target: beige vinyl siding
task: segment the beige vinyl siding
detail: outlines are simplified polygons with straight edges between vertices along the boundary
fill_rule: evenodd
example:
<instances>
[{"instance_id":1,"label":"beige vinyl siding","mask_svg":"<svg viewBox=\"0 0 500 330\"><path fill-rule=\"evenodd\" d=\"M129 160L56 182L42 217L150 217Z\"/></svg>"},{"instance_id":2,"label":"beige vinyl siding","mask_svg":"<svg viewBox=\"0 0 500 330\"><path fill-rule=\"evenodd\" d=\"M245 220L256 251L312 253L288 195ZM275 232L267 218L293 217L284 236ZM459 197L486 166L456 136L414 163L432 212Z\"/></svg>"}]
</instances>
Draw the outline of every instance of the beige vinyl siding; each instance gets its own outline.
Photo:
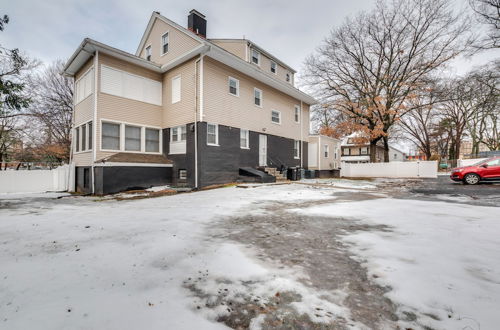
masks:
<instances>
[{"instance_id":1,"label":"beige vinyl siding","mask_svg":"<svg viewBox=\"0 0 500 330\"><path fill-rule=\"evenodd\" d=\"M248 56L246 54L247 50L247 46L246 48L247 42L244 40L234 40L229 41L223 40L209 40L213 43L231 53L246 61Z\"/></svg>"},{"instance_id":2,"label":"beige vinyl siding","mask_svg":"<svg viewBox=\"0 0 500 330\"><path fill-rule=\"evenodd\" d=\"M204 116L203 121L216 123L234 127L238 127L297 140L301 138L301 126L303 140L307 141L309 126L309 109L308 105L303 104L302 119L301 123L295 123L294 118L294 105L300 105L300 101L236 71L212 59L205 58L204 63ZM228 93L228 75L239 80L240 93L238 98ZM255 106L253 100L254 87L262 90L263 94L262 108ZM271 110L277 110L281 112L281 124L275 124L271 122Z\"/></svg>"},{"instance_id":3,"label":"beige vinyl siding","mask_svg":"<svg viewBox=\"0 0 500 330\"><path fill-rule=\"evenodd\" d=\"M176 126L194 122L195 118L195 109L196 101L195 92L196 88L195 65L197 58L195 58L180 65L166 73L163 78L163 112L162 124L164 128ZM181 101L172 104L172 78L180 75L181 79Z\"/></svg>"},{"instance_id":4,"label":"beige vinyl siding","mask_svg":"<svg viewBox=\"0 0 500 330\"><path fill-rule=\"evenodd\" d=\"M151 61L160 64L164 64L169 62L198 46L201 43L185 33L180 31L176 28L157 18L156 18L154 22L149 35L147 38L143 48L140 53L140 57L145 58L145 48L151 45L152 54ZM169 33L169 49L167 53L161 56L162 47L161 40L162 35L168 31Z\"/></svg>"},{"instance_id":5,"label":"beige vinyl siding","mask_svg":"<svg viewBox=\"0 0 500 330\"><path fill-rule=\"evenodd\" d=\"M75 104L74 117L74 127L78 126L83 123L93 119L94 101L94 95L92 92L92 94L82 101L76 105Z\"/></svg>"},{"instance_id":6,"label":"beige vinyl siding","mask_svg":"<svg viewBox=\"0 0 500 330\"><path fill-rule=\"evenodd\" d=\"M338 168L340 165L340 141L335 139L324 136L310 136L308 140L310 147L313 143L317 150L317 163L321 167L315 166L317 167L311 166L310 169L314 169L329 170ZM327 158L324 157L324 145L328 145L329 149L329 153ZM337 152L337 158L335 158L335 152Z\"/></svg>"},{"instance_id":7,"label":"beige vinyl siding","mask_svg":"<svg viewBox=\"0 0 500 330\"><path fill-rule=\"evenodd\" d=\"M273 76L274 76L280 80L286 82L286 73L289 72L290 74L292 84L293 82L293 73L288 69L287 69L275 61L277 65L277 74L272 73L270 69L271 67L271 59L265 55L261 53L260 58L260 68L267 73Z\"/></svg>"},{"instance_id":8,"label":"beige vinyl siding","mask_svg":"<svg viewBox=\"0 0 500 330\"><path fill-rule=\"evenodd\" d=\"M96 129L96 138L94 144L96 148L96 160L112 155L115 152L105 152L101 151L101 121L104 119L146 126L161 127L163 107L117 96L107 94L100 92L100 66L104 65L131 73L137 75L162 82L161 74L156 73L130 64L115 58L99 54L98 98L97 103L98 105Z\"/></svg>"},{"instance_id":9,"label":"beige vinyl siding","mask_svg":"<svg viewBox=\"0 0 500 330\"><path fill-rule=\"evenodd\" d=\"M73 160L75 164L75 166L88 166L92 165L93 155L93 151L91 150L89 151L73 154Z\"/></svg>"}]
</instances>

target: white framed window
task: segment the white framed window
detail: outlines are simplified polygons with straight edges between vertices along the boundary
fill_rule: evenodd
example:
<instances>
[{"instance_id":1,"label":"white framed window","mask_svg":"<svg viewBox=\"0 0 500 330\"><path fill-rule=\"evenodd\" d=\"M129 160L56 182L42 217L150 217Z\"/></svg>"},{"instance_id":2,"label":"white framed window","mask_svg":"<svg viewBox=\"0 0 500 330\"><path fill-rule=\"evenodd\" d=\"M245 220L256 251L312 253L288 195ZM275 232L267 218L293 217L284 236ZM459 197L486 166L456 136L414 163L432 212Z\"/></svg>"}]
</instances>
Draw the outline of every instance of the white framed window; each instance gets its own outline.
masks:
<instances>
[{"instance_id":1,"label":"white framed window","mask_svg":"<svg viewBox=\"0 0 500 330\"><path fill-rule=\"evenodd\" d=\"M294 158L296 159L300 159L300 141L296 140L294 142Z\"/></svg>"},{"instance_id":2,"label":"white framed window","mask_svg":"<svg viewBox=\"0 0 500 330\"><path fill-rule=\"evenodd\" d=\"M328 145L324 145L324 157L327 158L329 157L329 147Z\"/></svg>"},{"instance_id":3,"label":"white framed window","mask_svg":"<svg viewBox=\"0 0 500 330\"><path fill-rule=\"evenodd\" d=\"M162 82L154 80L117 69L103 65L101 65L101 92L125 98L133 99L139 101L162 106Z\"/></svg>"},{"instance_id":4,"label":"white framed window","mask_svg":"<svg viewBox=\"0 0 500 330\"><path fill-rule=\"evenodd\" d=\"M254 104L257 106L262 107L262 91L260 89L254 88Z\"/></svg>"},{"instance_id":5,"label":"white framed window","mask_svg":"<svg viewBox=\"0 0 500 330\"><path fill-rule=\"evenodd\" d=\"M216 124L212 124L208 123L207 126L207 145L211 145L218 146L218 125Z\"/></svg>"},{"instance_id":6,"label":"white framed window","mask_svg":"<svg viewBox=\"0 0 500 330\"><path fill-rule=\"evenodd\" d=\"M251 59L252 63L257 64L255 65L260 65L260 52L255 49L252 49L251 52Z\"/></svg>"},{"instance_id":7,"label":"white framed window","mask_svg":"<svg viewBox=\"0 0 500 330\"><path fill-rule=\"evenodd\" d=\"M360 149L360 154L363 155L367 155L368 153L368 147L363 147L361 148Z\"/></svg>"},{"instance_id":8,"label":"white framed window","mask_svg":"<svg viewBox=\"0 0 500 330\"><path fill-rule=\"evenodd\" d=\"M93 145L93 141L92 136L93 136L92 125L92 121L90 121L81 125L80 125L74 129L74 135L75 143L74 141L75 148L75 152L82 152L92 150Z\"/></svg>"},{"instance_id":9,"label":"white framed window","mask_svg":"<svg viewBox=\"0 0 500 330\"><path fill-rule=\"evenodd\" d=\"M151 61L152 54L152 50L151 45L150 45L145 48L145 57L147 61Z\"/></svg>"},{"instance_id":10,"label":"white framed window","mask_svg":"<svg viewBox=\"0 0 500 330\"><path fill-rule=\"evenodd\" d=\"M172 78L171 83L171 95L172 101L171 99L172 104L176 103L181 101L181 76L179 75L177 76Z\"/></svg>"},{"instance_id":11,"label":"white framed window","mask_svg":"<svg viewBox=\"0 0 500 330\"><path fill-rule=\"evenodd\" d=\"M141 127L133 126L129 125L125 125L125 151L141 151Z\"/></svg>"},{"instance_id":12,"label":"white framed window","mask_svg":"<svg viewBox=\"0 0 500 330\"><path fill-rule=\"evenodd\" d=\"M291 82L291 76L290 72L287 72L286 75L286 82L292 83Z\"/></svg>"},{"instance_id":13,"label":"white framed window","mask_svg":"<svg viewBox=\"0 0 500 330\"><path fill-rule=\"evenodd\" d=\"M160 152L160 129L146 128L145 131L145 151L148 152Z\"/></svg>"},{"instance_id":14,"label":"white framed window","mask_svg":"<svg viewBox=\"0 0 500 330\"><path fill-rule=\"evenodd\" d=\"M294 107L294 119L296 123L299 123L300 121L300 106L296 105Z\"/></svg>"},{"instance_id":15,"label":"white framed window","mask_svg":"<svg viewBox=\"0 0 500 330\"><path fill-rule=\"evenodd\" d=\"M75 128L75 148L76 152L79 152L80 150L80 127L76 127L78 128Z\"/></svg>"},{"instance_id":16,"label":"white framed window","mask_svg":"<svg viewBox=\"0 0 500 330\"><path fill-rule=\"evenodd\" d=\"M342 154L344 155L348 155L346 156L350 155L350 148L343 148L342 150Z\"/></svg>"},{"instance_id":17,"label":"white framed window","mask_svg":"<svg viewBox=\"0 0 500 330\"><path fill-rule=\"evenodd\" d=\"M239 96L239 80L236 79L232 77L229 77L228 80L229 93L235 96Z\"/></svg>"},{"instance_id":18,"label":"white framed window","mask_svg":"<svg viewBox=\"0 0 500 330\"><path fill-rule=\"evenodd\" d=\"M186 141L186 136L187 130L186 125L180 125L182 126L178 126L171 128L171 134L170 141L173 142L179 142Z\"/></svg>"},{"instance_id":19,"label":"white framed window","mask_svg":"<svg viewBox=\"0 0 500 330\"><path fill-rule=\"evenodd\" d=\"M277 66L276 62L272 61L270 63L270 71L275 74L277 74Z\"/></svg>"},{"instance_id":20,"label":"white framed window","mask_svg":"<svg viewBox=\"0 0 500 330\"><path fill-rule=\"evenodd\" d=\"M281 112L276 110L272 110L271 113L271 122L278 124L281 124Z\"/></svg>"},{"instance_id":21,"label":"white framed window","mask_svg":"<svg viewBox=\"0 0 500 330\"><path fill-rule=\"evenodd\" d=\"M167 32L163 34L161 38L161 44L162 46L161 51L162 51L161 55L163 55L167 53L169 49L169 32Z\"/></svg>"},{"instance_id":22,"label":"white framed window","mask_svg":"<svg viewBox=\"0 0 500 330\"><path fill-rule=\"evenodd\" d=\"M187 178L187 170L185 169L179 169L178 176L180 180L186 180Z\"/></svg>"},{"instance_id":23,"label":"white framed window","mask_svg":"<svg viewBox=\"0 0 500 330\"><path fill-rule=\"evenodd\" d=\"M240 148L245 149L249 149L249 130L244 129L240 129Z\"/></svg>"},{"instance_id":24,"label":"white framed window","mask_svg":"<svg viewBox=\"0 0 500 330\"><path fill-rule=\"evenodd\" d=\"M101 149L106 150L120 150L120 141L121 133L120 124L114 123L102 122L102 133Z\"/></svg>"},{"instance_id":25,"label":"white framed window","mask_svg":"<svg viewBox=\"0 0 500 330\"><path fill-rule=\"evenodd\" d=\"M93 68L91 68L83 75L77 80L76 80L74 89L75 91L75 104L78 104L92 94L94 89L94 72Z\"/></svg>"}]
</instances>

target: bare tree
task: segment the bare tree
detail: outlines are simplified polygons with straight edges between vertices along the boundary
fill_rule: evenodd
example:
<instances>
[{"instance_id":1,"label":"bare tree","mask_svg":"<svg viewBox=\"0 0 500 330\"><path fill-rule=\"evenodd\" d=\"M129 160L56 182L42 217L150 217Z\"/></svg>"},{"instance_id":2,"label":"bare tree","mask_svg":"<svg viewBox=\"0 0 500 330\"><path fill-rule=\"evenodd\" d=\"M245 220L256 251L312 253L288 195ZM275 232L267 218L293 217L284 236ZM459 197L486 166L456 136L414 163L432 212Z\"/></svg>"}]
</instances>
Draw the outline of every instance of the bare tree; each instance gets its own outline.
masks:
<instances>
[{"instance_id":1,"label":"bare tree","mask_svg":"<svg viewBox=\"0 0 500 330\"><path fill-rule=\"evenodd\" d=\"M479 22L487 26L488 30L484 38L483 38L475 45L480 49L485 49L500 48L500 0L468 0L471 7L476 14L476 16Z\"/></svg>"},{"instance_id":2,"label":"bare tree","mask_svg":"<svg viewBox=\"0 0 500 330\"><path fill-rule=\"evenodd\" d=\"M333 30L316 52L306 60L306 73L304 78L312 88L319 89L319 93L327 99L330 107L341 110L348 118L352 129L361 129L370 139L370 160L375 161L376 142L383 140L385 149L385 161L389 161L389 134L391 127L412 109L408 106L408 100L415 96L415 91L422 87L432 73L468 48L472 42L469 19L461 13L454 12L448 0L396 0L391 2L379 1L373 11L356 15L353 19L348 19L339 27Z\"/></svg>"},{"instance_id":3,"label":"bare tree","mask_svg":"<svg viewBox=\"0 0 500 330\"><path fill-rule=\"evenodd\" d=\"M42 135L43 139L42 144L38 144L39 148L57 159L68 160L70 151L73 105L73 80L60 74L64 65L64 61L58 60L39 73L31 77L30 86L30 90L34 101L28 109L29 114L41 124Z\"/></svg>"}]
</instances>

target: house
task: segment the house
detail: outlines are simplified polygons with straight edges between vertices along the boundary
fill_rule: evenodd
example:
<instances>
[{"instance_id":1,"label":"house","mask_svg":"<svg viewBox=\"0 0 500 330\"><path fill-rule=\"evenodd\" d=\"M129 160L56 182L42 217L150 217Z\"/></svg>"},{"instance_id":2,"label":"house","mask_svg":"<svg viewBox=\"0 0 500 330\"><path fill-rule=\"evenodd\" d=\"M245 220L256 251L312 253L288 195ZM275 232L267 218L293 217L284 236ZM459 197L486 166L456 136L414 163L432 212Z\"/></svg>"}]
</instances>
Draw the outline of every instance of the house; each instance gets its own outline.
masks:
<instances>
[{"instance_id":1,"label":"house","mask_svg":"<svg viewBox=\"0 0 500 330\"><path fill-rule=\"evenodd\" d=\"M318 177L332 177L339 176L341 145L341 140L323 135L310 135L308 141L308 169L318 171Z\"/></svg>"},{"instance_id":2,"label":"house","mask_svg":"<svg viewBox=\"0 0 500 330\"><path fill-rule=\"evenodd\" d=\"M370 162L370 147L369 143L364 142L359 138L357 133L353 133L342 140L341 147L341 162L352 163L366 163ZM389 161L405 161L406 157L404 153L393 147L389 147ZM383 144L379 142L376 148L376 162L384 162L384 149Z\"/></svg>"},{"instance_id":3,"label":"house","mask_svg":"<svg viewBox=\"0 0 500 330\"><path fill-rule=\"evenodd\" d=\"M75 78L72 162L75 167L75 187L76 191L100 194L164 184L197 188L238 180L241 168L275 168L307 166L309 118L309 108L316 100L293 86L295 70L247 39L207 39L207 17L193 9L189 14L187 29L154 11L134 55L88 38L83 41L65 65L64 74Z\"/></svg>"}]
</instances>

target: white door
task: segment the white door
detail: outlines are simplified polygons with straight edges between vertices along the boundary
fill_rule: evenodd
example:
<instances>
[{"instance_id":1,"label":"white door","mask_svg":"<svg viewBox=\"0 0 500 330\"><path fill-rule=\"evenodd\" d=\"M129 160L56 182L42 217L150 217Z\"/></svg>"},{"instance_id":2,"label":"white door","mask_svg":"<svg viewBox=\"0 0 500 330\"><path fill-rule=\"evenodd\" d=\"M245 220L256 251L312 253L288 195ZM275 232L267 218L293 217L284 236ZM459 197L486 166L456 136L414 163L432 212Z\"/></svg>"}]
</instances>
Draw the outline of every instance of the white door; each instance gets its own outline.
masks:
<instances>
[{"instance_id":1,"label":"white door","mask_svg":"<svg viewBox=\"0 0 500 330\"><path fill-rule=\"evenodd\" d=\"M267 166L267 135L259 135L259 166Z\"/></svg>"}]
</instances>

